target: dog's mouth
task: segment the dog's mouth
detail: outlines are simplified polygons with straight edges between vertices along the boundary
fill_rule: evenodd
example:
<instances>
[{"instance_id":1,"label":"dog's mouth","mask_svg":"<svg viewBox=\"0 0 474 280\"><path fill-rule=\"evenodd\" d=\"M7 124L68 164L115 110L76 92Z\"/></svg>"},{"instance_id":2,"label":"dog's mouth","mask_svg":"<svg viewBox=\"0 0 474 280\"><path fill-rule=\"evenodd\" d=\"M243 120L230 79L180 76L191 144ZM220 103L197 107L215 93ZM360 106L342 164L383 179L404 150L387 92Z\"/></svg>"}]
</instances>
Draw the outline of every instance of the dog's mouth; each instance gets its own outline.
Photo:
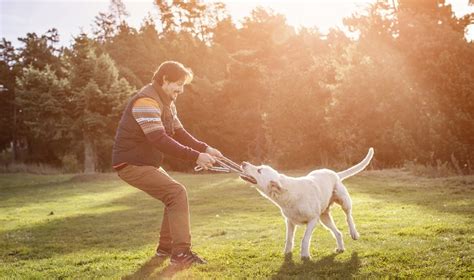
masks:
<instances>
[{"instance_id":1,"label":"dog's mouth","mask_svg":"<svg viewBox=\"0 0 474 280\"><path fill-rule=\"evenodd\" d=\"M245 170L244 165L241 165L241 168L242 172L240 176L243 180L247 181L253 184L257 184L257 180L252 176L248 174L247 173Z\"/></svg>"},{"instance_id":2,"label":"dog's mouth","mask_svg":"<svg viewBox=\"0 0 474 280\"><path fill-rule=\"evenodd\" d=\"M249 182L253 184L257 184L257 182L255 178L249 175L243 174L239 176L244 180Z\"/></svg>"}]
</instances>

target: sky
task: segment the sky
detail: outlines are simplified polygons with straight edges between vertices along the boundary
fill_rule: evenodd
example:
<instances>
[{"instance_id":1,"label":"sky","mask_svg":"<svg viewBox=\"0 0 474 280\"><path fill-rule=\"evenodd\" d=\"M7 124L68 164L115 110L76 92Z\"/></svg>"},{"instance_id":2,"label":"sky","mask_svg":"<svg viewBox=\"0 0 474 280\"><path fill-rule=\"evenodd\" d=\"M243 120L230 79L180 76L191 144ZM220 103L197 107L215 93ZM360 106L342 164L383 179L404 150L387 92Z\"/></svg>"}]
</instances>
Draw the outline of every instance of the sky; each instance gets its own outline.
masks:
<instances>
[{"instance_id":1,"label":"sky","mask_svg":"<svg viewBox=\"0 0 474 280\"><path fill-rule=\"evenodd\" d=\"M43 34L52 27L56 27L59 32L61 44L67 46L72 43L73 37L84 31L89 33L95 17L99 12L108 10L109 0L0 0L0 38L4 37L15 45L19 44L16 38L25 36L27 32L35 32L39 34ZM310 27L317 26L323 33L332 27L342 26L342 19L367 6L374 0L296 0L290 1L278 0L274 1L266 0L227 0L220 1L225 3L232 17L237 23L245 17L249 15L251 10L257 6L270 7L275 11L285 15L289 24L295 26L305 26ZM130 15L126 21L132 26L138 28L147 14L158 18L157 10L153 4L153 0L123 0ZM451 3L457 16L461 16L470 12L474 12L474 6L468 6L468 0L446 0ZM474 26L468 30L467 39L474 40Z\"/></svg>"}]
</instances>

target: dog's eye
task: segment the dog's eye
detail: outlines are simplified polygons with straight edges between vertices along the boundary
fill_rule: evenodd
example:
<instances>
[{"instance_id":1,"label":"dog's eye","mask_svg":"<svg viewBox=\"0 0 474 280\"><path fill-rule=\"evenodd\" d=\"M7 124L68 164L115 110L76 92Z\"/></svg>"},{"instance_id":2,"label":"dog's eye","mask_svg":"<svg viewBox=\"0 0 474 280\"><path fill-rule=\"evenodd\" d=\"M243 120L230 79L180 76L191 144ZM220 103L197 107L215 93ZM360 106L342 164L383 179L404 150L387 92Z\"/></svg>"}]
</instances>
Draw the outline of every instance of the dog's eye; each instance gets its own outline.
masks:
<instances>
[{"instance_id":1,"label":"dog's eye","mask_svg":"<svg viewBox=\"0 0 474 280\"><path fill-rule=\"evenodd\" d=\"M261 173L262 168L258 168L260 169L257 169L257 171L260 175Z\"/></svg>"}]
</instances>

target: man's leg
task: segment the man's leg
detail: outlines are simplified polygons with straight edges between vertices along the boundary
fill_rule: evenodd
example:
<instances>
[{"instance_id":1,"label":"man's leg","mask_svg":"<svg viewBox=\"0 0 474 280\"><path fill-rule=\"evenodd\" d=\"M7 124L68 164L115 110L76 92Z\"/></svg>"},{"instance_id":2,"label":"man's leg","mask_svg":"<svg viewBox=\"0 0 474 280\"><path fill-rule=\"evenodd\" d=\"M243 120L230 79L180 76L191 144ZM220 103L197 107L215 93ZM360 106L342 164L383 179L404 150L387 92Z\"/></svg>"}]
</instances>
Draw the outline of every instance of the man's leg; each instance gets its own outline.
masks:
<instances>
[{"instance_id":1,"label":"man's leg","mask_svg":"<svg viewBox=\"0 0 474 280\"><path fill-rule=\"evenodd\" d=\"M167 207L165 207L164 210L161 227L160 232L158 247L157 249L159 248L163 249L168 252L171 252L172 248L172 238L171 234L169 221L168 214L169 211ZM169 175L164 169L160 167L159 170L169 176Z\"/></svg>"},{"instance_id":2,"label":"man's leg","mask_svg":"<svg viewBox=\"0 0 474 280\"><path fill-rule=\"evenodd\" d=\"M169 211L167 207L165 207L164 210L161 227L160 231L160 235L159 239L158 248L168 252L171 252L172 246L172 239L169 222L168 215L168 211Z\"/></svg>"},{"instance_id":3,"label":"man's leg","mask_svg":"<svg viewBox=\"0 0 474 280\"><path fill-rule=\"evenodd\" d=\"M184 252L190 249L191 243L189 212L187 193L185 187L172 178L162 170L151 166L137 166L129 165L118 172L119 177L131 185L145 192L151 196L162 201L165 205L165 215L162 222L168 221L169 229L169 236L172 237L173 253ZM164 235L166 240L167 232L165 227Z\"/></svg>"}]
</instances>

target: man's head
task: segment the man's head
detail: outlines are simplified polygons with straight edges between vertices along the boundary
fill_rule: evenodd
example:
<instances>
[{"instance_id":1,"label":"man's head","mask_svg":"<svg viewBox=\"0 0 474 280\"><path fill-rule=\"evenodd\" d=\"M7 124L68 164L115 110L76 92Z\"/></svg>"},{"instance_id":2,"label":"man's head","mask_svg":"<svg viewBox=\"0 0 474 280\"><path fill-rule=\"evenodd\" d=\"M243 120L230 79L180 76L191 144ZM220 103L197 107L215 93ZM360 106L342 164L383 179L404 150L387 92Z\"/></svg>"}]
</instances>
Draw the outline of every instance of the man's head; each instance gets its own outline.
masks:
<instances>
[{"instance_id":1,"label":"man's head","mask_svg":"<svg viewBox=\"0 0 474 280\"><path fill-rule=\"evenodd\" d=\"M184 85L189 84L193 78L193 74L191 69L187 68L182 64L178 62L174 61L166 61L161 64L156 71L152 79L152 82L158 84L163 90L172 100L176 100L177 96L184 91Z\"/></svg>"}]
</instances>

